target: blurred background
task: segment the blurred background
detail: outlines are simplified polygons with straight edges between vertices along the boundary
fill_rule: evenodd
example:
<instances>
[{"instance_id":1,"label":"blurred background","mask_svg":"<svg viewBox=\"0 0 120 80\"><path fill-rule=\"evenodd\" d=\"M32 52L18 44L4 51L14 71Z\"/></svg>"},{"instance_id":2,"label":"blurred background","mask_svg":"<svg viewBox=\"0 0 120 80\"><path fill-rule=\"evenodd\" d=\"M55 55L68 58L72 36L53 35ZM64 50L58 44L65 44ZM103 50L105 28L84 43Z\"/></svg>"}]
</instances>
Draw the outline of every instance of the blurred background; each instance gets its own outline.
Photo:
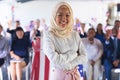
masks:
<instances>
[{"instance_id":1,"label":"blurred background","mask_svg":"<svg viewBox=\"0 0 120 80\"><path fill-rule=\"evenodd\" d=\"M46 24L49 25L50 23L51 14L53 9L56 4L57 3L61 1L59 0L0 0L0 22L5 28L6 30L8 20L12 20L13 22L13 26L15 20L20 20L21 24L21 26L25 28L28 24L29 24L30 20L39 19L44 19L46 20ZM118 0L63 0L66 1L72 6L74 13L74 19L79 18L79 20L83 23L90 23L95 26L99 23L103 23L101 24L106 25L106 20L110 21L109 22L112 26L115 19L120 19L120 1Z\"/></svg>"}]
</instances>

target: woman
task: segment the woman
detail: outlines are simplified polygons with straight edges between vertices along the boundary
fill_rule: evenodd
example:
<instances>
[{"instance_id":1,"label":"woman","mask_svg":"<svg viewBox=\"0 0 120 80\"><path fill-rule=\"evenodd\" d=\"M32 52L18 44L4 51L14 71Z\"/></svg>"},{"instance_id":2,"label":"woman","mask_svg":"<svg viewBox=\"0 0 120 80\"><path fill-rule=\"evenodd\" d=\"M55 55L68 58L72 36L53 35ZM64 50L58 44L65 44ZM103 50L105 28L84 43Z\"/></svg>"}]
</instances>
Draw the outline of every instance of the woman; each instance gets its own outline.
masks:
<instances>
[{"instance_id":1,"label":"woman","mask_svg":"<svg viewBox=\"0 0 120 80\"><path fill-rule=\"evenodd\" d=\"M12 43L10 54L11 58L10 63L11 76L12 80L16 80L17 77L17 80L22 80L22 69L28 64L29 60L29 54L28 49L31 45L30 40L29 41L28 37L25 36L24 33L23 29L21 27L17 27L15 31L16 39L15 37Z\"/></svg>"},{"instance_id":2,"label":"woman","mask_svg":"<svg viewBox=\"0 0 120 80\"><path fill-rule=\"evenodd\" d=\"M44 52L47 56L50 61L51 66L50 79L51 80L80 80L80 75L77 68L78 64L82 64L87 62L87 58L85 49L81 40L79 36L78 32L73 31L73 13L71 8L70 5L64 2L61 2L56 6L54 11L53 14L51 22L51 26L48 31L46 31L43 35L43 50Z\"/></svg>"},{"instance_id":3,"label":"woman","mask_svg":"<svg viewBox=\"0 0 120 80\"><path fill-rule=\"evenodd\" d=\"M97 31L95 37L95 38L99 39L103 44L105 40L105 34L103 32L103 27L102 29L103 26L100 22L97 26Z\"/></svg>"}]
</instances>

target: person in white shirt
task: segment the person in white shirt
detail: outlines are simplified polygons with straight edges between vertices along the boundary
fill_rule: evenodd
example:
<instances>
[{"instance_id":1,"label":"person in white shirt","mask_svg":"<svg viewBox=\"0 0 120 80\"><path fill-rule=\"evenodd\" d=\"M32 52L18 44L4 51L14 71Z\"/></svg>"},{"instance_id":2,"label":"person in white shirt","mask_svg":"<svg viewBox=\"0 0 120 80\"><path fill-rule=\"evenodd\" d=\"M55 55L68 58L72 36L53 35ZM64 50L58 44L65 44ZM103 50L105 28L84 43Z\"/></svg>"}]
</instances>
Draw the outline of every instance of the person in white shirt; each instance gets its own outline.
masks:
<instances>
[{"instance_id":1,"label":"person in white shirt","mask_svg":"<svg viewBox=\"0 0 120 80\"><path fill-rule=\"evenodd\" d=\"M32 41L38 37L42 36L41 35L41 31L39 30L40 26L40 20L38 19L36 19L34 28L30 33L30 37L31 41Z\"/></svg>"},{"instance_id":2,"label":"person in white shirt","mask_svg":"<svg viewBox=\"0 0 120 80\"><path fill-rule=\"evenodd\" d=\"M87 38L83 38L82 40L84 44L87 51L88 59L88 61L86 65L85 64L86 70L87 80L98 80L99 79L100 71L101 60L100 59L103 53L103 46L100 40L99 40L95 38L94 39L95 33L95 32L94 28L90 28L88 31L87 35L88 37Z\"/></svg>"},{"instance_id":3,"label":"person in white shirt","mask_svg":"<svg viewBox=\"0 0 120 80\"><path fill-rule=\"evenodd\" d=\"M49 30L44 32L43 35L43 51L47 56L50 62L51 67L50 70L50 79L48 80L80 80L80 75L78 71L77 67L79 64L83 64L87 62L87 58L86 51L83 44L81 39L78 33L79 32L74 31L73 28L73 22L74 24L73 17L73 13L71 8L69 4L65 2L61 2L59 3L58 3L53 12L52 18L51 21L51 27L50 25Z\"/></svg>"}]
</instances>

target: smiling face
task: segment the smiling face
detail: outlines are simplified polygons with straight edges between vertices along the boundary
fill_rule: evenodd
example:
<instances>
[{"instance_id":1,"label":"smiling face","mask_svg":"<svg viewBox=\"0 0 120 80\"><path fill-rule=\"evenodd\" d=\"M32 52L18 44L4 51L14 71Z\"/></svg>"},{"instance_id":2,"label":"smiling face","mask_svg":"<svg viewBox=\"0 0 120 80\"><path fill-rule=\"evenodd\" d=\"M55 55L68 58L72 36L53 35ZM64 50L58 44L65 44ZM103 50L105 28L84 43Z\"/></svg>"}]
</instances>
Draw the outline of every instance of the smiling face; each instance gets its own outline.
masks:
<instances>
[{"instance_id":1,"label":"smiling face","mask_svg":"<svg viewBox=\"0 0 120 80\"><path fill-rule=\"evenodd\" d=\"M58 10L56 14L55 19L57 25L63 28L69 24L70 23L70 19L71 15L68 7L64 5L62 5Z\"/></svg>"},{"instance_id":2,"label":"smiling face","mask_svg":"<svg viewBox=\"0 0 120 80\"><path fill-rule=\"evenodd\" d=\"M118 32L117 28L113 28L112 30L112 34L115 38L116 36L117 38Z\"/></svg>"},{"instance_id":3,"label":"smiling face","mask_svg":"<svg viewBox=\"0 0 120 80\"><path fill-rule=\"evenodd\" d=\"M92 44L94 42L95 30L92 28L91 27L88 31L88 34L87 34L89 42Z\"/></svg>"}]
</instances>

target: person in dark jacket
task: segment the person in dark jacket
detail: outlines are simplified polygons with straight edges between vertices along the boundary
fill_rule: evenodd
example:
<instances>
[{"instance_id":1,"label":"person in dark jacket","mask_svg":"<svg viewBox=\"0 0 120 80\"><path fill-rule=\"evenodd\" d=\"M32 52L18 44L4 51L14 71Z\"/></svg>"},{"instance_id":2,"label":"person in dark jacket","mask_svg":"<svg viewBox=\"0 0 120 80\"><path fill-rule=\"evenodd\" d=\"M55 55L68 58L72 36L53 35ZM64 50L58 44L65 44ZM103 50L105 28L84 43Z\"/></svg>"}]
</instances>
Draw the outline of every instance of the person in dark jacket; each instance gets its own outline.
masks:
<instances>
[{"instance_id":1,"label":"person in dark jacket","mask_svg":"<svg viewBox=\"0 0 120 80\"><path fill-rule=\"evenodd\" d=\"M29 53L28 48L31 47L31 43L28 37L26 36L25 35L25 34L22 28L21 27L17 27L15 31L15 36L16 36L12 42L10 54L11 60L10 59L10 64L11 76L12 80L16 80L17 77L17 80L22 80L22 69L28 64L29 60Z\"/></svg>"},{"instance_id":2,"label":"person in dark jacket","mask_svg":"<svg viewBox=\"0 0 120 80\"><path fill-rule=\"evenodd\" d=\"M120 44L119 46L120 42L120 39L117 38L118 32L117 28L113 28L112 31L112 36L108 37L110 36L106 37L106 41L104 43L104 53L103 58L104 56L104 62L105 76L107 80L111 80L111 69L116 68L120 68Z\"/></svg>"}]
</instances>

